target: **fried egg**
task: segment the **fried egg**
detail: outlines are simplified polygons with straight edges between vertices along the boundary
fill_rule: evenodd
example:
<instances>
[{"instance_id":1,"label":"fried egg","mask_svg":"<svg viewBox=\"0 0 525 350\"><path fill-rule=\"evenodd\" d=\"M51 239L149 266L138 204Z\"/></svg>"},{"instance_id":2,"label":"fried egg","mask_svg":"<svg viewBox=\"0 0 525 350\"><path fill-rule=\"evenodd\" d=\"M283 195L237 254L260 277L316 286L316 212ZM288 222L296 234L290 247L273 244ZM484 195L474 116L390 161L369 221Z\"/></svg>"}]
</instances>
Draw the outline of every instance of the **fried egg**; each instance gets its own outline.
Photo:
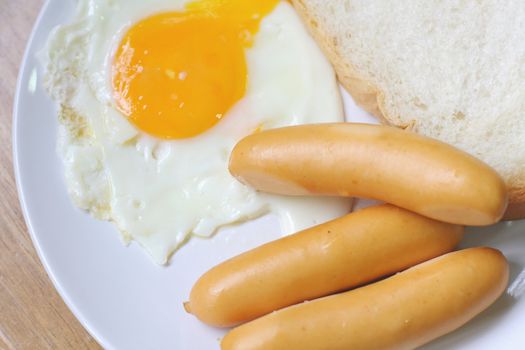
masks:
<instances>
[{"instance_id":1,"label":"fried egg","mask_svg":"<svg viewBox=\"0 0 525 350\"><path fill-rule=\"evenodd\" d=\"M347 213L349 206L348 201L332 198L288 198L259 193L235 180L228 172L228 157L235 143L245 136L269 128L300 124L344 121L344 114L333 70L302 24L291 6L286 1L262 0L253 1L237 0L80 0L73 21L54 29L42 54L45 87L59 107L59 132L58 149L63 159L67 188L74 203L97 218L113 221L126 241L136 240L158 264L166 263L172 253L191 237L208 237L225 225L237 223L272 212L280 218L284 235Z\"/></svg>"}]
</instances>

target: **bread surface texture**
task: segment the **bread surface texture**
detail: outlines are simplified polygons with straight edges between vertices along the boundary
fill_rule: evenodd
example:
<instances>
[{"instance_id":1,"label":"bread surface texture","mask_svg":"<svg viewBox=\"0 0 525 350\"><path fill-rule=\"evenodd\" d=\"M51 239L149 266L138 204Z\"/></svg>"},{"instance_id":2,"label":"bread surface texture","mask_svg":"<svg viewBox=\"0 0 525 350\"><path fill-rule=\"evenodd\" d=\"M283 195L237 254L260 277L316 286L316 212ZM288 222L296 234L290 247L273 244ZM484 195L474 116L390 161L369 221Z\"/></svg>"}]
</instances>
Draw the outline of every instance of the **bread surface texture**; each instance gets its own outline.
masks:
<instances>
[{"instance_id":1,"label":"bread surface texture","mask_svg":"<svg viewBox=\"0 0 525 350\"><path fill-rule=\"evenodd\" d=\"M509 189L511 206L525 202L525 1L519 0L407 0L401 1L379 0L292 0L312 33L334 65L340 81L361 107L378 117L385 123L405 128L444 141L468 152L492 166L503 176Z\"/></svg>"}]
</instances>

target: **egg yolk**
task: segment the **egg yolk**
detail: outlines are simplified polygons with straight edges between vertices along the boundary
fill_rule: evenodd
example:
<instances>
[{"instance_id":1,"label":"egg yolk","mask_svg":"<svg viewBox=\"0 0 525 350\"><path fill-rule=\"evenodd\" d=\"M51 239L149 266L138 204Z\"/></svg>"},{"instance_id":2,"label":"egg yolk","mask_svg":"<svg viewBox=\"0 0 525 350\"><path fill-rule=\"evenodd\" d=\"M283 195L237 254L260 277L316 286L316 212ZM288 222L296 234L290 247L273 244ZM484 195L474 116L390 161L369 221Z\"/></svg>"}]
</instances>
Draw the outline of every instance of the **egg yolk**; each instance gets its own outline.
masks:
<instances>
[{"instance_id":1,"label":"egg yolk","mask_svg":"<svg viewBox=\"0 0 525 350\"><path fill-rule=\"evenodd\" d=\"M187 4L185 11L158 14L138 22L127 31L116 52L112 66L112 82L116 106L137 128L153 136L164 139L176 139L192 137L202 133L214 126L236 102L244 96L247 83L247 66L244 50L252 45L253 35L257 33L261 19L273 10L280 0L199 0Z\"/></svg>"}]
</instances>

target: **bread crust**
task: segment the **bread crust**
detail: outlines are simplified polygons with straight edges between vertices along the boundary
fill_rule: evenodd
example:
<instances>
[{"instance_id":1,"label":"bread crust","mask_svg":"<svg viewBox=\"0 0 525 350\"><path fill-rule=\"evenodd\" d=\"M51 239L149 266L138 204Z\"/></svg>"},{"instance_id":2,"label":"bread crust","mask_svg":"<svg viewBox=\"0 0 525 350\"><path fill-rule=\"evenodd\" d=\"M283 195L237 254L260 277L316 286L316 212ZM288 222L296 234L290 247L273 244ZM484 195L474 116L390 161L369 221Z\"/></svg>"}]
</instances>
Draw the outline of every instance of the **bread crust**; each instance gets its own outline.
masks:
<instances>
[{"instance_id":1,"label":"bread crust","mask_svg":"<svg viewBox=\"0 0 525 350\"><path fill-rule=\"evenodd\" d=\"M350 93L357 104L362 108L373 115L381 119L383 123L389 124L389 122L384 116L381 106L384 99L383 94L376 87L359 75L350 62L344 62L338 52L337 44L333 40L329 40L330 37L309 12L303 0L291 0L291 1L305 23L310 33L314 38L330 61L334 66L338 79L345 89Z\"/></svg>"},{"instance_id":2,"label":"bread crust","mask_svg":"<svg viewBox=\"0 0 525 350\"><path fill-rule=\"evenodd\" d=\"M510 188L509 195L510 201L506 211L503 217L503 220L514 220L525 219L525 188Z\"/></svg>"},{"instance_id":3,"label":"bread crust","mask_svg":"<svg viewBox=\"0 0 525 350\"><path fill-rule=\"evenodd\" d=\"M384 105L385 98L385 94L374 85L359 74L351 62L347 62L339 52L337 41L328 34L322 26L310 12L304 0L291 0L296 10L302 18L309 31L321 48L334 67L339 81L352 97L357 104L366 111L378 118L383 124L395 126L403 129L407 129L417 131L417 121L413 120L409 123L403 123L398 117L389 115L385 111ZM525 187L514 187L513 184L507 184L510 186L509 195L509 207L504 217L506 220L525 219Z\"/></svg>"},{"instance_id":4,"label":"bread crust","mask_svg":"<svg viewBox=\"0 0 525 350\"><path fill-rule=\"evenodd\" d=\"M506 211L504 215L503 220L517 220L524 219L525 217L525 203L516 203L514 204L510 204Z\"/></svg>"}]
</instances>

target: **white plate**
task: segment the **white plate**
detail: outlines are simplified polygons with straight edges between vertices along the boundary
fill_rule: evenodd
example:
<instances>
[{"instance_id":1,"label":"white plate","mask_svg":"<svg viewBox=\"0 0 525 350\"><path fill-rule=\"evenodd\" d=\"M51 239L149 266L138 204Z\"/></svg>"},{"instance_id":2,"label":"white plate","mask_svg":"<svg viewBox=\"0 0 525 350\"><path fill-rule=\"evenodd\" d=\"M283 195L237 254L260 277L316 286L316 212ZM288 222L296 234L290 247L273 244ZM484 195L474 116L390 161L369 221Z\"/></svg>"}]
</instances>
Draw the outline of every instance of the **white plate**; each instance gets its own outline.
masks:
<instances>
[{"instance_id":1,"label":"white plate","mask_svg":"<svg viewBox=\"0 0 525 350\"><path fill-rule=\"evenodd\" d=\"M55 149L57 122L54 106L40 86L40 74L35 56L53 27L71 17L74 1L51 1L45 5L34 28L21 69L14 111L14 150L15 168L20 198L26 221L37 251L49 275L62 297L79 320L102 346L108 349L218 349L223 331L205 326L183 311L182 303L187 297L192 284L202 273L220 261L279 236L279 228L275 217L268 216L232 229L224 230L210 240L193 240L174 256L171 266L164 268L157 266L134 244L125 248L111 224L97 221L72 206L63 183L62 165ZM525 300L506 294L492 307L462 329L431 344L427 349L525 349ZM518 293L520 288L515 282L525 263L525 222L515 222L473 231L465 238L464 246L487 245L502 249L511 263L511 282ZM351 120L372 120L347 98L347 112Z\"/></svg>"}]
</instances>

